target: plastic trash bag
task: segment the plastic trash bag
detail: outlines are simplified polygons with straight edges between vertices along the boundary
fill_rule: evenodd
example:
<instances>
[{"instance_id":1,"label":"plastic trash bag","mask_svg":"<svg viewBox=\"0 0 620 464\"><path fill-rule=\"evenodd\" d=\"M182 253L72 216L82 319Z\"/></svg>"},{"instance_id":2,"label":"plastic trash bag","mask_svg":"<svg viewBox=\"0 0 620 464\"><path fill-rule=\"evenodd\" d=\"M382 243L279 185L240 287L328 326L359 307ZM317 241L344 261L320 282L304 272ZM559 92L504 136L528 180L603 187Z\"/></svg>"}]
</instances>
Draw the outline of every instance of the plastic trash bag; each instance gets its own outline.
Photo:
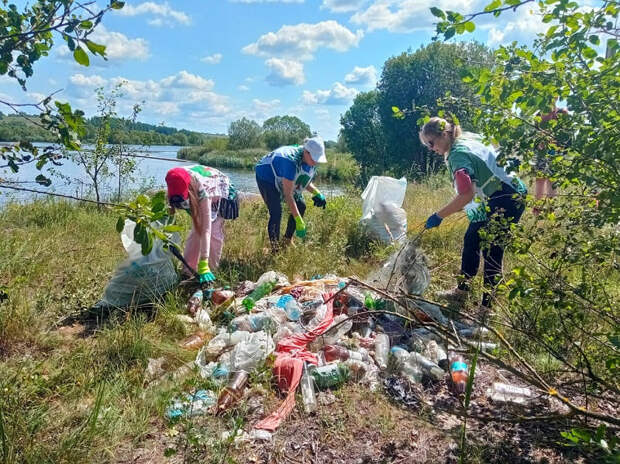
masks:
<instances>
[{"instance_id":1,"label":"plastic trash bag","mask_svg":"<svg viewBox=\"0 0 620 464\"><path fill-rule=\"evenodd\" d=\"M385 176L373 176L361 196L363 200L361 224L366 227L373 237L385 243L400 241L406 237L407 227L407 217L402 205L406 192L407 182L405 178L397 179Z\"/></svg>"},{"instance_id":2,"label":"plastic trash bag","mask_svg":"<svg viewBox=\"0 0 620 464\"><path fill-rule=\"evenodd\" d=\"M250 335L246 340L242 341L235 346L232 352L232 362L234 371L243 370L247 372L251 372L275 350L275 343L270 335L263 331L259 331Z\"/></svg>"},{"instance_id":3,"label":"plastic trash bag","mask_svg":"<svg viewBox=\"0 0 620 464\"><path fill-rule=\"evenodd\" d=\"M136 224L132 221L126 219L124 228L121 234L121 241L129 256L119 266L105 288L101 299L94 307L122 307L154 301L176 285L178 281L178 276L173 262L171 253L164 249L162 241L158 239L154 241L152 250L148 255L144 256L141 251L141 245L133 240L134 229ZM177 233L172 238L175 243L181 242Z\"/></svg>"}]
</instances>

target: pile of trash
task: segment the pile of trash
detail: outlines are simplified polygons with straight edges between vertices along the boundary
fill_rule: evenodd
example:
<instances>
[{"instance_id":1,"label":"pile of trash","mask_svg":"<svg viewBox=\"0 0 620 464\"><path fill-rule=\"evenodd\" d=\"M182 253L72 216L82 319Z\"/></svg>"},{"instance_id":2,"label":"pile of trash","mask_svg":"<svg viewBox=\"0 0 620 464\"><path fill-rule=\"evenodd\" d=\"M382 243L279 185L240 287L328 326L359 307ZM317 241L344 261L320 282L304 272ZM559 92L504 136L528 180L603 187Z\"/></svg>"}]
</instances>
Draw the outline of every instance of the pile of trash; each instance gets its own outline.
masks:
<instances>
[{"instance_id":1,"label":"pile of trash","mask_svg":"<svg viewBox=\"0 0 620 464\"><path fill-rule=\"evenodd\" d=\"M383 386L407 397L406 391L398 382L390 381L388 386L383 378L395 375L411 383L436 383L447 379L455 395L464 394L468 379L469 367L465 358L431 331L423 327L413 327L397 314L397 310L391 302L349 280L329 275L311 280L290 283L284 275L271 271L261 276L257 283L245 281L235 290L220 289L207 292L195 291L188 303L188 315L178 315L182 320L196 324L199 330L180 343L185 349L198 350L194 363L201 376L221 387L219 395L212 391L202 390L175 400L166 413L169 419L207 413L220 414L234 407L243 398L250 372L269 364L279 389L286 397L277 409L252 427L256 430L274 432L295 407L295 392L300 390L304 411L310 414L318 409L317 391L336 388L347 382L357 382L374 391ZM437 305L426 303L419 306L419 316L443 325L448 324L464 339L481 339L489 334L485 329L469 327L448 319ZM489 394L494 401L525 403L532 392L498 383ZM497 345L488 342L480 344L483 350L493 350Z\"/></svg>"}]
</instances>

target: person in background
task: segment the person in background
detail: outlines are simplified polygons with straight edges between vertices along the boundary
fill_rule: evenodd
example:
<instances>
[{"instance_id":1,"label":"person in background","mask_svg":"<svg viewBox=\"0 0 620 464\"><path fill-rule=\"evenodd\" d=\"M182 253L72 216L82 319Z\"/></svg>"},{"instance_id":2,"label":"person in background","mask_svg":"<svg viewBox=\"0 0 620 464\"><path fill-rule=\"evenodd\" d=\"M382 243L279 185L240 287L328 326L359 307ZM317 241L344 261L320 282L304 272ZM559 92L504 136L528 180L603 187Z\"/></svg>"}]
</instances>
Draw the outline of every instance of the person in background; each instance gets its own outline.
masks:
<instances>
[{"instance_id":1,"label":"person in background","mask_svg":"<svg viewBox=\"0 0 620 464\"><path fill-rule=\"evenodd\" d=\"M220 211L224 205L221 201L229 199L234 190L228 177L217 169L200 165L186 167L176 167L169 170L165 178L167 186L167 193L172 215L178 209L185 210L191 215L192 227L185 246L184 257L188 264L197 271L201 283L215 281L213 270L217 269L221 256L224 239L223 218ZM191 273L190 269L185 269L185 273Z\"/></svg>"},{"instance_id":2,"label":"person in background","mask_svg":"<svg viewBox=\"0 0 620 464\"><path fill-rule=\"evenodd\" d=\"M536 167L537 175L535 183L535 197L536 201L557 196L557 192L550 179L553 174L551 167L551 162L556 153L554 149L549 147L544 143L539 144L536 156ZM557 120L559 114L568 114L567 109L557 109L554 101L552 110L548 113L541 115L541 122L545 125L552 120ZM539 210L535 206L534 213L538 214Z\"/></svg>"},{"instance_id":3,"label":"person in background","mask_svg":"<svg viewBox=\"0 0 620 464\"><path fill-rule=\"evenodd\" d=\"M493 240L486 247L482 246L480 232L488 227L492 216L503 216L509 223L503 222L502 229L507 235L511 223L518 222L525 208L525 196L527 191L520 179L506 172L496 161L496 153L493 147L482 143L482 137L476 134L463 132L459 126L438 117L434 117L422 127L419 136L422 143L435 153L444 157L452 177L457 195L447 204L428 218L425 227L429 229L439 226L443 219L459 211L464 210L470 222L464 238L458 287L437 295L455 304L464 304L470 289L470 281L478 272L481 252L484 260L484 279L485 289L480 308L481 314L488 313L491 303L491 292L501 275L504 250L504 242L501 237Z\"/></svg>"},{"instance_id":4,"label":"person in background","mask_svg":"<svg viewBox=\"0 0 620 464\"><path fill-rule=\"evenodd\" d=\"M326 208L326 198L316 187L312 181L315 175L317 163L327 163L324 142L320 135L305 140L303 146L285 146L278 148L265 156L258 162L255 169L257 186L269 212L268 235L274 252L279 249L280 231L280 226L282 215L282 198L288 207L290 213L285 234L285 244L292 242L293 233L303 239L306 234L306 225L303 219L306 207L302 194L304 190L310 191L315 206Z\"/></svg>"}]
</instances>

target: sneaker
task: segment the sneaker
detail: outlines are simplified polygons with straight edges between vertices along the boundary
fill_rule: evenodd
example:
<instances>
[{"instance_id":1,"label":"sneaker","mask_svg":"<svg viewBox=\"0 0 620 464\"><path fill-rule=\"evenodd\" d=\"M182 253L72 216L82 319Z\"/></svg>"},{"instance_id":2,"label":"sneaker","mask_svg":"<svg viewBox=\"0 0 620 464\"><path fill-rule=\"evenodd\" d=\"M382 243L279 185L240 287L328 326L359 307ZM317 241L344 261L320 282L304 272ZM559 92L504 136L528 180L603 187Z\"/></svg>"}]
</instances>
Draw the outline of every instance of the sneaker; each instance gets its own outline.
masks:
<instances>
[{"instance_id":1,"label":"sneaker","mask_svg":"<svg viewBox=\"0 0 620 464\"><path fill-rule=\"evenodd\" d=\"M450 304L461 306L465 303L469 295L469 291L459 289L458 286L454 288L446 291L438 292L436 295L437 298L446 301Z\"/></svg>"}]
</instances>

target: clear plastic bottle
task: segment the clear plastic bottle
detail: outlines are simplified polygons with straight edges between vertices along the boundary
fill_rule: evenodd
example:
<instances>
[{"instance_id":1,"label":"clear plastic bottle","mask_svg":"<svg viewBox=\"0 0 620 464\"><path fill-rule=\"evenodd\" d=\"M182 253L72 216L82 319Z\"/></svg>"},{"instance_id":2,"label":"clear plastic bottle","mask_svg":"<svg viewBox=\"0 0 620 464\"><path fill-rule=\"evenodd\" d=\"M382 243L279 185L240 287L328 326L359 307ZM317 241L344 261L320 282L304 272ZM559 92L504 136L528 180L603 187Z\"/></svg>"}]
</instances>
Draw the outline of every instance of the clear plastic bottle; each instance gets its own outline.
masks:
<instances>
[{"instance_id":1,"label":"clear plastic bottle","mask_svg":"<svg viewBox=\"0 0 620 464\"><path fill-rule=\"evenodd\" d=\"M246 309L249 313L253 309L257 301L264 297L272 292L276 284L276 281L269 281L260 285L242 301L242 304Z\"/></svg>"},{"instance_id":2,"label":"clear plastic bottle","mask_svg":"<svg viewBox=\"0 0 620 464\"><path fill-rule=\"evenodd\" d=\"M301 316L301 308L297 302L292 296L287 294L280 297L276 305L278 307L282 308L286 313L288 319L292 321L298 321Z\"/></svg>"},{"instance_id":3,"label":"clear plastic bottle","mask_svg":"<svg viewBox=\"0 0 620 464\"><path fill-rule=\"evenodd\" d=\"M216 409L216 415L228 409L238 401L243 396L243 392L248 380L248 372L240 370L233 373L226 387L221 392L218 399Z\"/></svg>"},{"instance_id":4,"label":"clear plastic bottle","mask_svg":"<svg viewBox=\"0 0 620 464\"><path fill-rule=\"evenodd\" d=\"M387 366L388 358L390 347L390 341L388 335L384 333L377 333L375 340L375 358L378 364L381 369L385 369Z\"/></svg>"},{"instance_id":5,"label":"clear plastic bottle","mask_svg":"<svg viewBox=\"0 0 620 464\"><path fill-rule=\"evenodd\" d=\"M445 373L437 364L426 358L418 353L414 352L409 355L408 363L416 364L421 370L427 374L436 381L440 380L444 377Z\"/></svg>"},{"instance_id":6,"label":"clear plastic bottle","mask_svg":"<svg viewBox=\"0 0 620 464\"><path fill-rule=\"evenodd\" d=\"M362 354L358 352L350 350L338 345L327 345L322 348L326 361L329 362L340 360L341 361L345 361L349 359L363 361L364 359Z\"/></svg>"},{"instance_id":7,"label":"clear plastic bottle","mask_svg":"<svg viewBox=\"0 0 620 464\"><path fill-rule=\"evenodd\" d=\"M199 289L192 295L188 301L187 306L187 311L192 315L196 314L200 310L202 306L203 298L203 292Z\"/></svg>"},{"instance_id":8,"label":"clear plastic bottle","mask_svg":"<svg viewBox=\"0 0 620 464\"><path fill-rule=\"evenodd\" d=\"M317 408L317 402L315 390L314 385L314 380L311 374L309 368L308 363L304 363L302 376L300 382L302 396L304 407L305 412L309 414L315 412Z\"/></svg>"},{"instance_id":9,"label":"clear plastic bottle","mask_svg":"<svg viewBox=\"0 0 620 464\"><path fill-rule=\"evenodd\" d=\"M206 332L199 331L184 339L184 340L180 342L179 346L185 349L192 350L200 348L203 345L206 338Z\"/></svg>"},{"instance_id":10,"label":"clear plastic bottle","mask_svg":"<svg viewBox=\"0 0 620 464\"><path fill-rule=\"evenodd\" d=\"M349 319L347 315L341 314L334 319L333 327L337 324L339 324L336 328L330 329L324 334L323 338L326 345L334 344L338 342L343 336L351 330L353 323L351 319Z\"/></svg>"},{"instance_id":11,"label":"clear plastic bottle","mask_svg":"<svg viewBox=\"0 0 620 464\"><path fill-rule=\"evenodd\" d=\"M486 390L491 400L498 402L509 402L519 404L526 404L530 402L532 394L531 390L529 388L521 387L499 382L495 382L490 389Z\"/></svg>"},{"instance_id":12,"label":"clear plastic bottle","mask_svg":"<svg viewBox=\"0 0 620 464\"><path fill-rule=\"evenodd\" d=\"M422 351L422 354L427 358L436 364L440 367L445 370L447 369L447 354L445 350L434 340L429 340L426 345Z\"/></svg>"},{"instance_id":13,"label":"clear plastic bottle","mask_svg":"<svg viewBox=\"0 0 620 464\"><path fill-rule=\"evenodd\" d=\"M273 320L267 315L262 313L257 314L244 315L234 318L230 323L231 329L234 331L240 331L257 332L261 330Z\"/></svg>"}]
</instances>

